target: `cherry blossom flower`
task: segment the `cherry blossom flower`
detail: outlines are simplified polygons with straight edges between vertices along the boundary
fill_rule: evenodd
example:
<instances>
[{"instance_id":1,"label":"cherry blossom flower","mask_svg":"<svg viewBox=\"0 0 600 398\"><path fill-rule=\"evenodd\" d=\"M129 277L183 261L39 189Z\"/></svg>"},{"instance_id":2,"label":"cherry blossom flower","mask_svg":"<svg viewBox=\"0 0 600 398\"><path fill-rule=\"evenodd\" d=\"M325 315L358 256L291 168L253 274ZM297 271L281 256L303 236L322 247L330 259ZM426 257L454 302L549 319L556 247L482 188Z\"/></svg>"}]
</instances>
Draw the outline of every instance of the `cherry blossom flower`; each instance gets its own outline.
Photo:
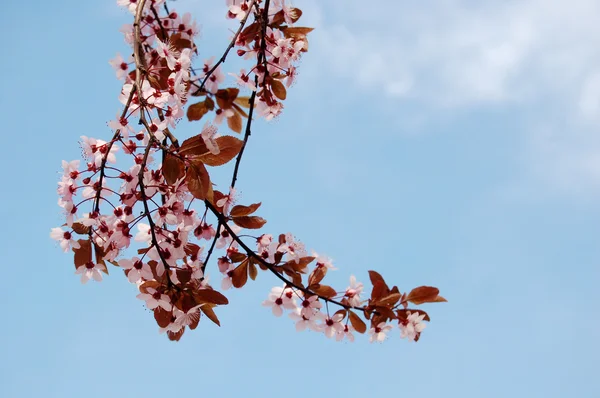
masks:
<instances>
[{"instance_id":1,"label":"cherry blossom flower","mask_svg":"<svg viewBox=\"0 0 600 398\"><path fill-rule=\"evenodd\" d=\"M384 322L380 322L377 326L370 328L369 332L370 336L370 342L372 343L376 341L379 342L383 342L386 338L387 337L386 333L393 328L392 327L392 326L387 324Z\"/></svg>"},{"instance_id":2,"label":"cherry blossom flower","mask_svg":"<svg viewBox=\"0 0 600 398\"><path fill-rule=\"evenodd\" d=\"M355 336L351 333L355 330L354 329L351 325L346 324L345 326L344 324L344 329L340 332L336 334L336 341L340 341L344 339L344 336L349 342L354 342Z\"/></svg>"},{"instance_id":3,"label":"cherry blossom flower","mask_svg":"<svg viewBox=\"0 0 600 398\"><path fill-rule=\"evenodd\" d=\"M222 280L221 286L222 290L226 290L230 289L233 285L232 278L233 274L233 270L236 268L236 264L229 264L228 268L223 272L224 276Z\"/></svg>"},{"instance_id":4,"label":"cherry blossom flower","mask_svg":"<svg viewBox=\"0 0 600 398\"><path fill-rule=\"evenodd\" d=\"M252 91L256 91L256 87L253 80L250 79L249 74L247 74L245 69L241 69L239 75L232 73L228 73L236 79L236 83L241 87L245 87L251 90Z\"/></svg>"},{"instance_id":5,"label":"cherry blossom flower","mask_svg":"<svg viewBox=\"0 0 600 398\"><path fill-rule=\"evenodd\" d=\"M211 74L206 81L205 86L206 91L213 93L217 93L219 84L223 82L225 78L225 76L222 71L220 64ZM199 78L204 78L212 68L212 64L214 61L214 57L212 57L206 61L202 69L204 73Z\"/></svg>"},{"instance_id":6,"label":"cherry blossom flower","mask_svg":"<svg viewBox=\"0 0 600 398\"><path fill-rule=\"evenodd\" d=\"M312 296L308 298L304 298L301 304L301 315L307 318L307 319L311 319L316 312L319 312L323 305L318 301L318 296Z\"/></svg>"},{"instance_id":7,"label":"cherry blossom flower","mask_svg":"<svg viewBox=\"0 0 600 398\"><path fill-rule=\"evenodd\" d=\"M229 194L220 199L216 202L216 206L224 208L223 209L223 214L227 215L228 214L231 207L235 202L236 198L236 192L235 188L231 187L230 188Z\"/></svg>"},{"instance_id":8,"label":"cherry blossom flower","mask_svg":"<svg viewBox=\"0 0 600 398\"><path fill-rule=\"evenodd\" d=\"M426 325L423 321L425 317L425 314L418 315L420 313L416 312L414 313L410 313L406 319L399 321L399 327L401 331L401 338L406 338L409 340L414 341L418 340L420 333L425 329Z\"/></svg>"},{"instance_id":9,"label":"cherry blossom flower","mask_svg":"<svg viewBox=\"0 0 600 398\"><path fill-rule=\"evenodd\" d=\"M75 240L74 240L72 235L70 231L65 231L61 228L52 228L50 235L51 238L58 241L60 246L64 252L68 252L72 248L76 249L80 248L80 244Z\"/></svg>"},{"instance_id":10,"label":"cherry blossom flower","mask_svg":"<svg viewBox=\"0 0 600 398\"><path fill-rule=\"evenodd\" d=\"M85 156L89 158L93 158L96 167L100 167L105 156L109 163L116 163L116 157L114 153L118 151L119 147L116 145L111 145L109 151L107 142L101 140L97 140L93 138L89 138L86 136L81 136L82 148Z\"/></svg>"},{"instance_id":11,"label":"cherry blossom flower","mask_svg":"<svg viewBox=\"0 0 600 398\"><path fill-rule=\"evenodd\" d=\"M160 39L156 39L156 49L160 57L166 60L169 69L174 70L177 59L179 55L175 49L168 43L163 43Z\"/></svg>"},{"instance_id":12,"label":"cherry blossom flower","mask_svg":"<svg viewBox=\"0 0 600 398\"><path fill-rule=\"evenodd\" d=\"M289 317L296 322L295 327L298 332L308 329L318 332L323 332L323 324L318 323L319 320L322 320L322 313L318 312L311 314L308 317L302 314L302 310L300 308L296 308L294 311L289 314Z\"/></svg>"},{"instance_id":13,"label":"cherry blossom flower","mask_svg":"<svg viewBox=\"0 0 600 398\"><path fill-rule=\"evenodd\" d=\"M216 115L214 120L215 124L221 124L223 120L223 119L228 118L234 115L234 112L230 109L219 109L221 108L217 109L215 113Z\"/></svg>"},{"instance_id":14,"label":"cherry blossom flower","mask_svg":"<svg viewBox=\"0 0 600 398\"><path fill-rule=\"evenodd\" d=\"M275 316L280 317L283 313L283 309L297 309L297 304L295 300L296 296L294 292L291 288L285 286L283 287L273 287L269 294L268 299L263 302L262 305L267 307L271 307L272 311Z\"/></svg>"},{"instance_id":15,"label":"cherry blossom flower","mask_svg":"<svg viewBox=\"0 0 600 398\"><path fill-rule=\"evenodd\" d=\"M313 250L312 252L312 256L315 257L316 266L319 267L325 267L329 270L338 270L332 265L333 260L326 256L322 255L320 255Z\"/></svg>"},{"instance_id":16,"label":"cherry blossom flower","mask_svg":"<svg viewBox=\"0 0 600 398\"><path fill-rule=\"evenodd\" d=\"M121 80L122 79L126 78L128 75L128 64L122 57L118 52L116 56L116 57L109 61L109 63L116 72L117 79Z\"/></svg>"},{"instance_id":17,"label":"cherry blossom flower","mask_svg":"<svg viewBox=\"0 0 600 398\"><path fill-rule=\"evenodd\" d=\"M220 236L215 245L216 249L221 249L227 246L234 244L232 236L231 236L226 228L222 225L220 231ZM242 228L234 224L229 226L236 235Z\"/></svg>"},{"instance_id":18,"label":"cherry blossom flower","mask_svg":"<svg viewBox=\"0 0 600 398\"><path fill-rule=\"evenodd\" d=\"M340 333L344 333L344 326L340 323L344 316L340 313L334 315L331 317L326 317L323 322L324 328L323 326L323 331L326 337L330 338Z\"/></svg>"},{"instance_id":19,"label":"cherry blossom flower","mask_svg":"<svg viewBox=\"0 0 600 398\"><path fill-rule=\"evenodd\" d=\"M216 233L215 229L213 228L212 224L207 224L206 222L202 222L200 226L199 224L194 231L194 236L198 239L212 240Z\"/></svg>"},{"instance_id":20,"label":"cherry blossom flower","mask_svg":"<svg viewBox=\"0 0 600 398\"><path fill-rule=\"evenodd\" d=\"M228 17L232 19L234 19L243 20L249 10L249 6L247 2L248 1L243 0L239 5L233 4L229 6Z\"/></svg>"},{"instance_id":21,"label":"cherry blossom flower","mask_svg":"<svg viewBox=\"0 0 600 398\"><path fill-rule=\"evenodd\" d=\"M92 262L89 262L84 265L80 266L76 269L75 273L81 275L81 284L87 284L88 280L93 279L98 282L102 281L102 276L100 272L101 269L99 264L96 264Z\"/></svg>"},{"instance_id":22,"label":"cherry blossom flower","mask_svg":"<svg viewBox=\"0 0 600 398\"><path fill-rule=\"evenodd\" d=\"M117 0L117 3L119 6L128 8L129 12L132 12L130 13L135 14L138 2L137 0Z\"/></svg>"},{"instance_id":23,"label":"cherry blossom flower","mask_svg":"<svg viewBox=\"0 0 600 398\"><path fill-rule=\"evenodd\" d=\"M220 151L216 138L218 138L217 127L209 122L206 122L202 130L201 135L203 139L205 144L209 150L213 155L219 155Z\"/></svg>"},{"instance_id":24,"label":"cherry blossom flower","mask_svg":"<svg viewBox=\"0 0 600 398\"><path fill-rule=\"evenodd\" d=\"M133 257L132 259L121 259L118 263L120 267L129 271L127 276L130 283L135 283L143 279L146 280L153 280L153 275L149 265L143 262L137 257Z\"/></svg>"},{"instance_id":25,"label":"cherry blossom flower","mask_svg":"<svg viewBox=\"0 0 600 398\"><path fill-rule=\"evenodd\" d=\"M350 275L350 286L346 290L344 295L348 300L350 305L355 306L360 306L361 302L360 298L360 294L362 293L364 287L362 282L357 283L354 275Z\"/></svg>"},{"instance_id":26,"label":"cherry blossom flower","mask_svg":"<svg viewBox=\"0 0 600 398\"><path fill-rule=\"evenodd\" d=\"M159 292L153 288L146 288L147 293L141 293L136 296L137 298L145 301L148 309L152 310L160 306L162 308L167 311L170 311L172 307L169 296L166 295Z\"/></svg>"}]
</instances>

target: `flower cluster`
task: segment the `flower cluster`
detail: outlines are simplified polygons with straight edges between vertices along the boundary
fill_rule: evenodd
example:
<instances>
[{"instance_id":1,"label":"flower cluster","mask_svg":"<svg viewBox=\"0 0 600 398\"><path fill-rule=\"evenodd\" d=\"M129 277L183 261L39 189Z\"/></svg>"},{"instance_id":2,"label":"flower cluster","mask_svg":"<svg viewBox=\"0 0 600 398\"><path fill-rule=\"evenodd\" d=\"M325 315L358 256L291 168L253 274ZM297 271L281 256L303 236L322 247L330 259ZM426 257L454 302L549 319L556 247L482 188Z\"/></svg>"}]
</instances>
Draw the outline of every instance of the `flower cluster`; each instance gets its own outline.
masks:
<instances>
[{"instance_id":1,"label":"flower cluster","mask_svg":"<svg viewBox=\"0 0 600 398\"><path fill-rule=\"evenodd\" d=\"M236 0L227 2L227 17L239 21L239 27L225 53L218 60L213 57L195 64L199 52L194 42L199 27L189 14L178 15L162 0L117 0L118 4L128 9L134 16L134 22L121 28L134 56L126 59L119 54L109 62L123 84L119 97L123 109L108 124L114 133L109 141L83 136L80 141L84 160L63 161L63 173L58 185L59 205L65 214L65 225L51 229L50 235L65 252L73 251L76 270L83 284L92 279L100 282L110 265L118 268L139 291L138 297L153 313L160 330L172 340L179 340L186 329L196 329L202 315L220 325L214 308L228 303L227 298L208 283L205 273L212 256L222 276L221 290L244 287L249 278L254 280L259 269L273 273L285 285L273 288L263 305L270 307L277 317L288 311L298 330L308 329L324 333L329 338L354 340L353 332L366 333L367 327L361 316L371 321L371 341L383 341L392 321L398 322L402 337L417 341L429 316L421 310L408 309L408 304L444 301L436 288L423 286L402 295L395 286L390 289L379 273L369 271L373 289L369 298L364 298L364 285L351 276L348 288L339 291L323 283L328 271L335 270L331 259L313 252L310 256L303 243L290 233L275 235L263 233L253 238L252 231L263 227L267 220L255 215L262 203L241 205L235 187L238 168L253 120L258 116L270 121L281 113L288 89L294 83L298 59L308 48L307 34L313 29L294 26L303 13L283 0ZM235 160L235 169L227 193L216 190L207 167L221 166ZM231 49L250 63L249 68L230 74L236 82L228 88L222 66ZM184 115L190 122L211 117L198 134L179 142L173 132ZM218 132L224 121L233 133L245 133L243 139ZM330 315L329 305L342 307ZM190 104L196 96L202 100Z\"/></svg>"}]
</instances>

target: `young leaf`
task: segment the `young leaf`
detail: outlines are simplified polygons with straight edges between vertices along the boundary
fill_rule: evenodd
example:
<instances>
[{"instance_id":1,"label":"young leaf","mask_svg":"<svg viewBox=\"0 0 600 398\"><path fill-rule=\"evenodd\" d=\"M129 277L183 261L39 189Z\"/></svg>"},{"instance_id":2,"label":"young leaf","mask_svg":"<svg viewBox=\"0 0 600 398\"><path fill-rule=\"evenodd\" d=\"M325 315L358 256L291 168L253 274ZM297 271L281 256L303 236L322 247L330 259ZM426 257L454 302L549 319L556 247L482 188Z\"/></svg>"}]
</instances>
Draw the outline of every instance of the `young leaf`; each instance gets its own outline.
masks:
<instances>
[{"instance_id":1,"label":"young leaf","mask_svg":"<svg viewBox=\"0 0 600 398\"><path fill-rule=\"evenodd\" d=\"M200 155L210 152L201 134L188 138L181 145L179 149L179 154L183 156L187 156Z\"/></svg>"},{"instance_id":2,"label":"young leaf","mask_svg":"<svg viewBox=\"0 0 600 398\"><path fill-rule=\"evenodd\" d=\"M199 120L206 114L210 111L214 109L214 102L209 98L205 99L207 100L194 104L190 105L187 110L187 116L189 121L195 121Z\"/></svg>"},{"instance_id":3,"label":"young leaf","mask_svg":"<svg viewBox=\"0 0 600 398\"><path fill-rule=\"evenodd\" d=\"M399 301L401 297L401 293L392 293L382 298L377 301L377 305L387 306L391 306L392 307Z\"/></svg>"},{"instance_id":4,"label":"young leaf","mask_svg":"<svg viewBox=\"0 0 600 398\"><path fill-rule=\"evenodd\" d=\"M317 266L312 272L309 277L308 284L310 285L320 283L323 279L327 273L327 267L323 266Z\"/></svg>"},{"instance_id":5,"label":"young leaf","mask_svg":"<svg viewBox=\"0 0 600 398\"><path fill-rule=\"evenodd\" d=\"M332 287L327 285L315 284L316 285L312 285L308 286L308 290L309 290L323 297L330 298L336 296L337 292Z\"/></svg>"},{"instance_id":6,"label":"young leaf","mask_svg":"<svg viewBox=\"0 0 600 398\"><path fill-rule=\"evenodd\" d=\"M274 95L278 98L282 100L285 100L287 95L285 87L280 81L275 79L271 79L271 88Z\"/></svg>"},{"instance_id":7,"label":"young leaf","mask_svg":"<svg viewBox=\"0 0 600 398\"><path fill-rule=\"evenodd\" d=\"M160 327L164 328L168 326L171 322L172 318L172 314L171 311L167 311L162 308L160 306L154 309L154 316L157 323Z\"/></svg>"},{"instance_id":8,"label":"young leaf","mask_svg":"<svg viewBox=\"0 0 600 398\"><path fill-rule=\"evenodd\" d=\"M438 297L439 291L437 288L428 286L422 286L414 289L409 293L406 300L416 305L431 302L435 302L436 298Z\"/></svg>"},{"instance_id":9,"label":"young leaf","mask_svg":"<svg viewBox=\"0 0 600 398\"><path fill-rule=\"evenodd\" d=\"M362 334L365 333L367 328L366 325L358 315L351 311L349 311L349 319L353 327L357 332Z\"/></svg>"},{"instance_id":10,"label":"young leaf","mask_svg":"<svg viewBox=\"0 0 600 398\"><path fill-rule=\"evenodd\" d=\"M92 251L91 244L90 240L86 240L80 239L78 242L80 246L78 249L73 248L74 256L74 263L77 268L84 265L89 262L92 262Z\"/></svg>"},{"instance_id":11,"label":"young leaf","mask_svg":"<svg viewBox=\"0 0 600 398\"><path fill-rule=\"evenodd\" d=\"M190 192L195 198L203 200L207 197L208 189L209 191L210 178L206 169L203 163L199 162L194 162L190 164L187 170L186 177L187 186Z\"/></svg>"},{"instance_id":12,"label":"young leaf","mask_svg":"<svg viewBox=\"0 0 600 398\"><path fill-rule=\"evenodd\" d=\"M239 288L243 287L246 283L248 278L248 259L242 262L239 266L234 269L232 275L232 283L234 287Z\"/></svg>"},{"instance_id":13,"label":"young leaf","mask_svg":"<svg viewBox=\"0 0 600 398\"><path fill-rule=\"evenodd\" d=\"M253 261L250 261L249 264L249 275L250 277L253 281L256 280L257 274L257 268Z\"/></svg>"},{"instance_id":14,"label":"young leaf","mask_svg":"<svg viewBox=\"0 0 600 398\"><path fill-rule=\"evenodd\" d=\"M216 142L219 148L219 154L214 154L208 151L202 154L197 155L194 159L200 161L209 166L220 166L232 160L240 151L244 144L243 141L231 136L221 136L216 139Z\"/></svg>"},{"instance_id":15,"label":"young leaf","mask_svg":"<svg viewBox=\"0 0 600 398\"><path fill-rule=\"evenodd\" d=\"M164 161L162 165L162 172L168 184L172 185L179 179L184 176L185 172L185 165L183 161L177 157L167 152Z\"/></svg>"},{"instance_id":16,"label":"young leaf","mask_svg":"<svg viewBox=\"0 0 600 398\"><path fill-rule=\"evenodd\" d=\"M259 229L267 222L264 218L256 216L243 216L239 217L234 217L233 222L237 225L244 228L251 229Z\"/></svg>"},{"instance_id":17,"label":"young leaf","mask_svg":"<svg viewBox=\"0 0 600 398\"><path fill-rule=\"evenodd\" d=\"M243 127L243 123L242 118L240 114L234 111L233 115L227 118L227 123L230 129L235 132L237 133L241 133Z\"/></svg>"},{"instance_id":18,"label":"young leaf","mask_svg":"<svg viewBox=\"0 0 600 398\"><path fill-rule=\"evenodd\" d=\"M200 289L202 290L197 290L193 292L194 297L199 304L205 303L219 305L224 305L228 304L228 299L224 295L217 291L212 289Z\"/></svg>"},{"instance_id":19,"label":"young leaf","mask_svg":"<svg viewBox=\"0 0 600 398\"><path fill-rule=\"evenodd\" d=\"M212 305L207 304L202 306L201 305L200 309L210 320L219 326L220 326L220 322L213 309Z\"/></svg>"},{"instance_id":20,"label":"young leaf","mask_svg":"<svg viewBox=\"0 0 600 398\"><path fill-rule=\"evenodd\" d=\"M253 204L252 204L248 206L238 205L237 205L232 208L230 212L230 216L233 217L247 216L253 213L261 206L261 202Z\"/></svg>"},{"instance_id":21,"label":"young leaf","mask_svg":"<svg viewBox=\"0 0 600 398\"><path fill-rule=\"evenodd\" d=\"M250 97L245 96L243 97L237 97L234 102L240 106L241 106L248 109L249 107L250 109Z\"/></svg>"}]
</instances>

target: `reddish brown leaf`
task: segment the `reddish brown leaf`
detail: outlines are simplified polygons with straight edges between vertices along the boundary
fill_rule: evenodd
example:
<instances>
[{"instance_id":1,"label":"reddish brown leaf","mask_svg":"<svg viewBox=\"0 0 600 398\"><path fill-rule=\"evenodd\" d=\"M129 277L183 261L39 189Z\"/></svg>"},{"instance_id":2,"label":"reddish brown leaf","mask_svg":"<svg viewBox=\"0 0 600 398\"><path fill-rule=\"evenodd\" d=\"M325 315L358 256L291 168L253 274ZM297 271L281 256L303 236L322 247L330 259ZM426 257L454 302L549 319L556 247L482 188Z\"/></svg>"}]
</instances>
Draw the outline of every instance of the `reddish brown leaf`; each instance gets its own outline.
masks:
<instances>
[{"instance_id":1,"label":"reddish brown leaf","mask_svg":"<svg viewBox=\"0 0 600 398\"><path fill-rule=\"evenodd\" d=\"M291 37L294 35L305 35L313 31L314 29L315 28L303 27L287 27L283 29L286 36Z\"/></svg>"},{"instance_id":2,"label":"reddish brown leaf","mask_svg":"<svg viewBox=\"0 0 600 398\"><path fill-rule=\"evenodd\" d=\"M438 297L439 291L437 288L428 286L422 286L414 289L409 293L406 300L413 303L417 305L430 302L435 302L436 298Z\"/></svg>"},{"instance_id":3,"label":"reddish brown leaf","mask_svg":"<svg viewBox=\"0 0 600 398\"><path fill-rule=\"evenodd\" d=\"M82 235L88 235L90 230L90 227L77 222L74 222L71 227L75 233Z\"/></svg>"},{"instance_id":4,"label":"reddish brown leaf","mask_svg":"<svg viewBox=\"0 0 600 398\"><path fill-rule=\"evenodd\" d=\"M247 216L253 213L261 206L261 202L253 204L252 204L248 206L238 205L237 205L232 208L230 212L230 216L233 217Z\"/></svg>"},{"instance_id":5,"label":"reddish brown leaf","mask_svg":"<svg viewBox=\"0 0 600 398\"><path fill-rule=\"evenodd\" d=\"M76 269L84 265L89 262L92 262L92 251L91 244L90 240L85 240L81 239L77 241L81 247L77 249L73 248L74 256L74 262Z\"/></svg>"},{"instance_id":6,"label":"reddish brown leaf","mask_svg":"<svg viewBox=\"0 0 600 398\"><path fill-rule=\"evenodd\" d=\"M372 284L375 285L376 282L379 281L383 282L385 285L385 281L383 278L378 272L371 270L369 270L368 272Z\"/></svg>"},{"instance_id":7,"label":"reddish brown leaf","mask_svg":"<svg viewBox=\"0 0 600 398\"><path fill-rule=\"evenodd\" d=\"M378 300L377 303L378 305L387 306L393 307L400 299L402 294L398 293L392 293L390 294L385 296Z\"/></svg>"},{"instance_id":8,"label":"reddish brown leaf","mask_svg":"<svg viewBox=\"0 0 600 398\"><path fill-rule=\"evenodd\" d=\"M230 129L233 131L237 133L241 133L243 126L243 122L242 118L240 114L234 111L233 115L227 118L227 123Z\"/></svg>"},{"instance_id":9,"label":"reddish brown leaf","mask_svg":"<svg viewBox=\"0 0 600 398\"><path fill-rule=\"evenodd\" d=\"M190 269L177 269L176 272L177 278L182 284L186 284L191 280L192 272Z\"/></svg>"},{"instance_id":10,"label":"reddish brown leaf","mask_svg":"<svg viewBox=\"0 0 600 398\"><path fill-rule=\"evenodd\" d=\"M285 101L287 93L284 85L280 81L275 79L271 79L271 88L274 95L278 98Z\"/></svg>"},{"instance_id":11,"label":"reddish brown leaf","mask_svg":"<svg viewBox=\"0 0 600 398\"><path fill-rule=\"evenodd\" d=\"M376 302L381 298L387 293L387 289L385 284L386 283L380 280L376 280L373 286L371 293L371 300L375 302Z\"/></svg>"},{"instance_id":12,"label":"reddish brown leaf","mask_svg":"<svg viewBox=\"0 0 600 398\"><path fill-rule=\"evenodd\" d=\"M257 22L254 22L246 27L241 33L239 37L239 41L243 41L246 45L247 44L253 41L258 33L261 25Z\"/></svg>"},{"instance_id":13,"label":"reddish brown leaf","mask_svg":"<svg viewBox=\"0 0 600 398\"><path fill-rule=\"evenodd\" d=\"M171 322L173 317L171 311L167 311L162 308L160 306L154 309L154 316L157 323L160 327L164 328L168 326Z\"/></svg>"},{"instance_id":14,"label":"reddish brown leaf","mask_svg":"<svg viewBox=\"0 0 600 398\"><path fill-rule=\"evenodd\" d=\"M179 341L184 333L185 329L185 327L182 327L179 331L175 332L167 331L167 335L170 341Z\"/></svg>"},{"instance_id":15,"label":"reddish brown leaf","mask_svg":"<svg viewBox=\"0 0 600 398\"><path fill-rule=\"evenodd\" d=\"M204 305L200 307L200 310L213 322L219 326L220 326L220 322L213 309L213 305Z\"/></svg>"},{"instance_id":16,"label":"reddish brown leaf","mask_svg":"<svg viewBox=\"0 0 600 398\"><path fill-rule=\"evenodd\" d=\"M236 98L239 93L239 88L228 88L226 89L219 89L215 96L217 101L217 105L222 109L227 109L231 108Z\"/></svg>"},{"instance_id":17,"label":"reddish brown leaf","mask_svg":"<svg viewBox=\"0 0 600 398\"><path fill-rule=\"evenodd\" d=\"M308 286L308 290L309 290L323 297L330 298L336 296L337 292L331 286L319 284L314 284L316 285L312 285Z\"/></svg>"},{"instance_id":18,"label":"reddish brown leaf","mask_svg":"<svg viewBox=\"0 0 600 398\"><path fill-rule=\"evenodd\" d=\"M150 281L145 282L141 285L140 285L139 289L141 293L148 294L148 290L147 289L151 288L157 290L163 286L162 284L157 281L152 280Z\"/></svg>"},{"instance_id":19,"label":"reddish brown leaf","mask_svg":"<svg viewBox=\"0 0 600 398\"><path fill-rule=\"evenodd\" d=\"M243 253L237 252L233 252L229 254L229 258L231 259L232 263L238 263L243 261L248 258L246 257L248 256Z\"/></svg>"},{"instance_id":20,"label":"reddish brown leaf","mask_svg":"<svg viewBox=\"0 0 600 398\"><path fill-rule=\"evenodd\" d=\"M320 283L323 279L327 273L327 267L323 266L317 266L312 272L309 277L308 282L309 285Z\"/></svg>"},{"instance_id":21,"label":"reddish brown leaf","mask_svg":"<svg viewBox=\"0 0 600 398\"><path fill-rule=\"evenodd\" d=\"M209 152L209 150L205 143L205 142L201 134L188 138L181 145L179 149L179 154L183 156L188 156L201 155Z\"/></svg>"},{"instance_id":22,"label":"reddish brown leaf","mask_svg":"<svg viewBox=\"0 0 600 398\"><path fill-rule=\"evenodd\" d=\"M168 152L167 151L162 165L162 173L164 176L167 183L171 185L175 183L178 179L182 178L185 174L185 164L182 160Z\"/></svg>"},{"instance_id":23,"label":"reddish brown leaf","mask_svg":"<svg viewBox=\"0 0 600 398\"><path fill-rule=\"evenodd\" d=\"M220 305L224 305L228 304L228 299L224 295L219 292L215 290L209 289L202 289L194 292L194 297L198 304L206 303L211 304Z\"/></svg>"},{"instance_id":24,"label":"reddish brown leaf","mask_svg":"<svg viewBox=\"0 0 600 398\"><path fill-rule=\"evenodd\" d=\"M314 261L315 257L310 256L306 256L298 259L298 261L294 260L290 260L286 262L283 266L288 267L294 270L295 271L305 273L306 271L307 266L313 261ZM314 282L317 283L319 282Z\"/></svg>"},{"instance_id":25,"label":"reddish brown leaf","mask_svg":"<svg viewBox=\"0 0 600 398\"><path fill-rule=\"evenodd\" d=\"M240 106L241 106L248 109L249 107L250 109L250 97L244 96L242 97L237 97L234 102Z\"/></svg>"},{"instance_id":26,"label":"reddish brown leaf","mask_svg":"<svg viewBox=\"0 0 600 398\"><path fill-rule=\"evenodd\" d=\"M199 154L194 158L209 166L220 166L232 160L240 151L244 145L243 141L231 136L221 136L215 140L219 148L219 154L214 154L209 151L202 154Z\"/></svg>"},{"instance_id":27,"label":"reddish brown leaf","mask_svg":"<svg viewBox=\"0 0 600 398\"><path fill-rule=\"evenodd\" d=\"M248 278L248 261L247 259L238 266L233 270L232 276L232 283L234 287L239 288L243 287L246 283Z\"/></svg>"},{"instance_id":28,"label":"reddish brown leaf","mask_svg":"<svg viewBox=\"0 0 600 398\"><path fill-rule=\"evenodd\" d=\"M171 45L173 47L179 52L186 48L193 49L193 43L188 39L183 39L180 33L176 33L171 35L169 38L169 42Z\"/></svg>"},{"instance_id":29,"label":"reddish brown leaf","mask_svg":"<svg viewBox=\"0 0 600 398\"><path fill-rule=\"evenodd\" d=\"M447 300L443 297L438 295L432 302L447 302Z\"/></svg>"},{"instance_id":30,"label":"reddish brown leaf","mask_svg":"<svg viewBox=\"0 0 600 398\"><path fill-rule=\"evenodd\" d=\"M359 333L365 333L367 328L366 325L362 319L352 311L348 311L349 313L349 319L354 329Z\"/></svg>"},{"instance_id":31,"label":"reddish brown leaf","mask_svg":"<svg viewBox=\"0 0 600 398\"><path fill-rule=\"evenodd\" d=\"M208 97L204 101L194 104L190 105L187 110L187 116L189 121L195 121L199 120L206 114L214 109L214 102Z\"/></svg>"},{"instance_id":32,"label":"reddish brown leaf","mask_svg":"<svg viewBox=\"0 0 600 398\"><path fill-rule=\"evenodd\" d=\"M249 275L252 280L256 280L257 274L257 268L253 261L252 260L249 264Z\"/></svg>"},{"instance_id":33,"label":"reddish brown leaf","mask_svg":"<svg viewBox=\"0 0 600 398\"><path fill-rule=\"evenodd\" d=\"M204 165L200 162L194 162L190 164L187 170L186 176L186 180L188 189L193 196L198 199L203 200L207 197L208 189L209 191L210 178L208 173Z\"/></svg>"},{"instance_id":34,"label":"reddish brown leaf","mask_svg":"<svg viewBox=\"0 0 600 398\"><path fill-rule=\"evenodd\" d=\"M242 216L240 217L233 217L233 222L237 225L244 228L251 229L258 229L262 227L267 222L264 218L256 216Z\"/></svg>"}]
</instances>

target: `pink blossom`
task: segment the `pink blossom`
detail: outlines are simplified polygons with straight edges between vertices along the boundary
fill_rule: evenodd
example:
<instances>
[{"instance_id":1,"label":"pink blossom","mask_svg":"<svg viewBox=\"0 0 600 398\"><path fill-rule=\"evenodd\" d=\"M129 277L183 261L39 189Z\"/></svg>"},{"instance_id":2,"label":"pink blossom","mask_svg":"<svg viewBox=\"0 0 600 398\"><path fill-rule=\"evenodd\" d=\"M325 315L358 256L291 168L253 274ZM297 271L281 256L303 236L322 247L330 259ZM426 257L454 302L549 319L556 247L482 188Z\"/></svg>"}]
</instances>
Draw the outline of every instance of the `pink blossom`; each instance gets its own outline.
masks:
<instances>
[{"instance_id":1,"label":"pink blossom","mask_svg":"<svg viewBox=\"0 0 600 398\"><path fill-rule=\"evenodd\" d=\"M153 288L146 288L147 293L141 293L136 296L137 298L145 301L147 308L152 310L160 306L162 308L167 311L170 311L172 307L169 296L166 295L159 292Z\"/></svg>"},{"instance_id":2,"label":"pink blossom","mask_svg":"<svg viewBox=\"0 0 600 398\"><path fill-rule=\"evenodd\" d=\"M345 327L340 323L344 316L339 313L334 315L331 317L327 316L323 321L323 331L327 338L335 337L334 336L339 333L343 333Z\"/></svg>"},{"instance_id":3,"label":"pink blossom","mask_svg":"<svg viewBox=\"0 0 600 398\"><path fill-rule=\"evenodd\" d=\"M303 315L301 308L297 308L289 314L289 317L296 322L295 327L298 332L308 329L318 332L323 332L323 324L317 322L322 319L322 313L318 312L313 313L308 316Z\"/></svg>"},{"instance_id":4,"label":"pink blossom","mask_svg":"<svg viewBox=\"0 0 600 398\"><path fill-rule=\"evenodd\" d=\"M124 79L128 76L128 64L122 57L118 52L116 56L116 57L109 61L109 63L116 72L116 75L119 80Z\"/></svg>"},{"instance_id":5,"label":"pink blossom","mask_svg":"<svg viewBox=\"0 0 600 398\"><path fill-rule=\"evenodd\" d=\"M218 137L217 128L216 126L208 122L206 122L202 130L201 135L205 144L209 150L213 155L219 155L220 151L216 138Z\"/></svg>"},{"instance_id":6,"label":"pink blossom","mask_svg":"<svg viewBox=\"0 0 600 398\"><path fill-rule=\"evenodd\" d=\"M297 309L296 296L292 288L287 287L283 287L273 287L269 295L267 300L262 303L263 306L271 307L272 311L275 316L279 317L283 314L283 309Z\"/></svg>"},{"instance_id":7,"label":"pink blossom","mask_svg":"<svg viewBox=\"0 0 600 398\"><path fill-rule=\"evenodd\" d=\"M360 298L360 294L362 293L364 287L362 282L357 283L354 275L350 275L350 286L346 290L344 295L348 300L350 305L356 306L360 306L361 302Z\"/></svg>"},{"instance_id":8,"label":"pink blossom","mask_svg":"<svg viewBox=\"0 0 600 398\"><path fill-rule=\"evenodd\" d=\"M153 280L153 275L149 265L143 262L137 257L133 257L132 259L122 259L118 262L119 266L126 270L130 270L129 271L127 276L130 283L135 283L143 279L146 280Z\"/></svg>"},{"instance_id":9,"label":"pink blossom","mask_svg":"<svg viewBox=\"0 0 600 398\"><path fill-rule=\"evenodd\" d=\"M61 228L52 228L50 235L51 238L58 241L60 246L64 252L68 252L71 248L76 249L80 248L80 244L75 240L74 240L72 235L70 231L65 231Z\"/></svg>"},{"instance_id":10,"label":"pink blossom","mask_svg":"<svg viewBox=\"0 0 600 398\"><path fill-rule=\"evenodd\" d=\"M92 262L89 262L84 265L80 266L76 269L75 273L81 275L81 283L83 284L87 283L88 280L93 279L98 282L102 281L102 276L100 272L101 269L99 265Z\"/></svg>"},{"instance_id":11,"label":"pink blossom","mask_svg":"<svg viewBox=\"0 0 600 398\"><path fill-rule=\"evenodd\" d=\"M380 322L377 326L370 328L369 332L370 336L370 341L371 343L376 341L379 342L383 342L386 338L387 337L386 333L393 328L392 327L391 325L388 325L384 322Z\"/></svg>"},{"instance_id":12,"label":"pink blossom","mask_svg":"<svg viewBox=\"0 0 600 398\"><path fill-rule=\"evenodd\" d=\"M425 317L425 314L418 315L420 313L416 312L414 313L410 313L406 319L399 321L399 327L401 331L401 338L407 338L408 340L415 341L417 340L421 332L425 329L426 325L423 321Z\"/></svg>"}]
</instances>

